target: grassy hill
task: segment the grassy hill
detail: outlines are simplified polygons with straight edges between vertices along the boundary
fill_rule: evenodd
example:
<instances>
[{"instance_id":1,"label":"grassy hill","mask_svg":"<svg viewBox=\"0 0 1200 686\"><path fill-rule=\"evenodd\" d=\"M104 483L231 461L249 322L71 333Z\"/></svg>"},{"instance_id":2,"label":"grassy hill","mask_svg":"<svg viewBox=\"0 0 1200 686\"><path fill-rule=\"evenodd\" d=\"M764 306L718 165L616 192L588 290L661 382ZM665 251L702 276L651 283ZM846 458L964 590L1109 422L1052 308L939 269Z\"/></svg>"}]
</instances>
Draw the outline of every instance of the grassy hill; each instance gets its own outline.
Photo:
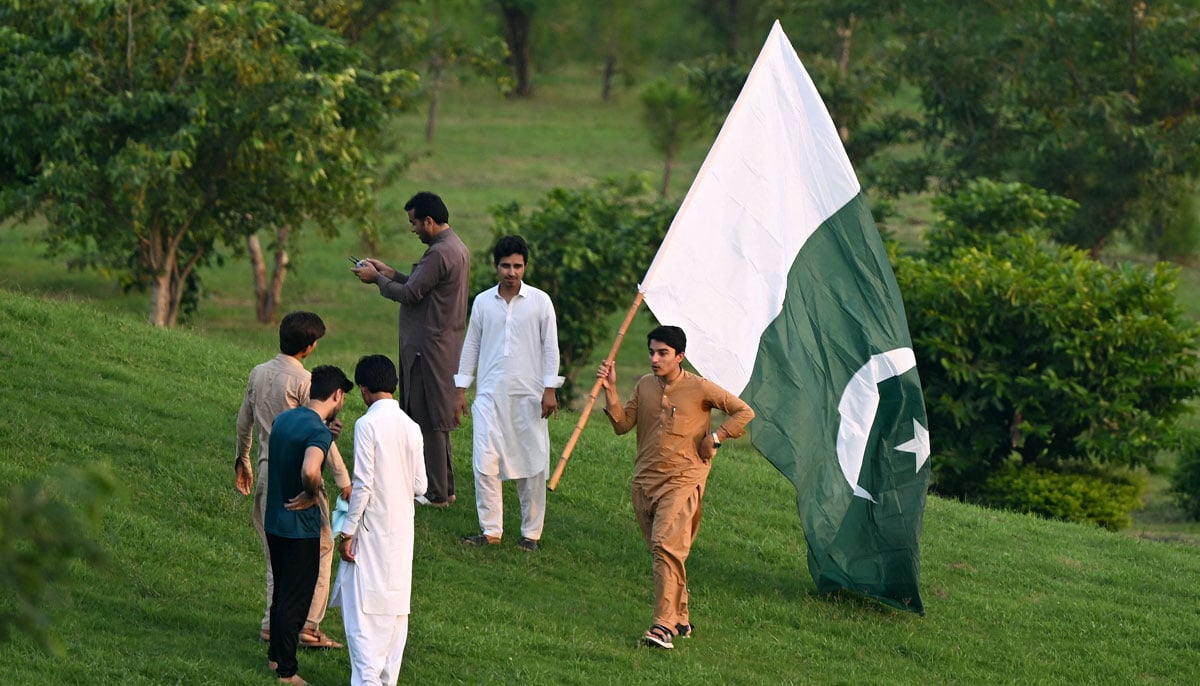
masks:
<instances>
[{"instance_id":1,"label":"grassy hill","mask_svg":"<svg viewBox=\"0 0 1200 686\"><path fill-rule=\"evenodd\" d=\"M511 543L481 552L460 547L457 538L476 529L470 484L469 428L453 434L462 500L448 511L419 511L413 623L402 678L405 683L912 683L1195 683L1200 675L1195 624L1199 562L1195 547L1140 539L929 498L923 544L924 619L849 598L816 596L790 485L742 440L723 449L708 490L704 525L689 565L697 636L667 655L634 647L649 620L652 595L649 559L634 525L626 493L634 439L614 437L600 416L589 424L557 493L551 494L543 553L524 556ZM50 609L69 655L52 659L22 637L0 646L0 684L273 684L256 634L263 600L261 554L249 521L250 502L232 489L234 418L249 369L275 352L276 327L255 322L248 265L234 256L202 274L206 290L200 311L179 331L152 330L144 324L145 295L127 294L95 273L68 272L60 260L44 260L35 226L0 226L0 370L0 474L8 485L83 464L106 463L123 484L95 534L110 558L102 571L71 566L72 585ZM590 75L566 71L544 76L534 102L503 100L481 83L449 87L434 143L410 143L419 160L380 200L385 215L396 215L377 257L403 266L423 249L407 231L399 207L413 191L428 188L446 196L455 226L473 250L486 246L490 228L488 206L513 199L528 207L554 186L578 187L613 174L662 172L641 130L635 93L601 104ZM318 310L331 328L310 363L351 366L362 353L396 353L395 306L349 276L346 254L365 254L352 226L328 243L307 231L298 240L282 308ZM303 653L301 674L318 684L346 683L350 669L344 652ZM643 335L652 325L643 308L618 359L624 389L644 367ZM681 198L706 151L700 144L684 155L674 177L672 196ZM1183 274L1182 303L1200 317L1200 270ZM551 423L553 450L560 451L578 416L565 413ZM402 114L397 125L419 137L423 113ZM928 209L914 206L905 236L916 236ZM332 610L324 628L341 638L340 615ZM346 424L365 410L352 396Z\"/></svg>"},{"instance_id":2,"label":"grassy hill","mask_svg":"<svg viewBox=\"0 0 1200 686\"><path fill-rule=\"evenodd\" d=\"M1200 560L1193 547L1154 542L929 498L923 542L923 588L927 617L897 612L850 597L819 597L805 566L805 547L790 485L742 440L723 450L711 478L703 527L689 565L696 636L669 653L638 648L635 641L648 623L652 604L650 562L633 521L626 492L634 438L613 436L601 416L588 425L559 489L550 498L543 552L524 555L510 539L496 549L468 549L457 538L476 529L466 427L454 434L461 501L447 511L418 510L413 612L403 683L637 684L666 683L1195 683L1200 674L1195 626ZM232 489L233 421L248 369L271 354L181 331L152 330L133 316L107 314L86 303L50 301L0 289L0 443L6 447L0 471L8 485L82 464L107 463L122 485L94 535L109 555L102 570L75 566L51 613L68 651L65 659L50 658L22 636L0 646L0 684L273 684L257 634L262 602L262 560L249 518L250 502ZM349 680L345 651L301 654L301 674L320 685ZM566 413L552 422L552 447L561 448L577 417ZM324 627L341 638L340 614L332 609ZM365 411L357 398L346 406L347 425ZM515 528L516 502L508 494L509 529ZM312 364L332 362L319 347Z\"/></svg>"}]
</instances>

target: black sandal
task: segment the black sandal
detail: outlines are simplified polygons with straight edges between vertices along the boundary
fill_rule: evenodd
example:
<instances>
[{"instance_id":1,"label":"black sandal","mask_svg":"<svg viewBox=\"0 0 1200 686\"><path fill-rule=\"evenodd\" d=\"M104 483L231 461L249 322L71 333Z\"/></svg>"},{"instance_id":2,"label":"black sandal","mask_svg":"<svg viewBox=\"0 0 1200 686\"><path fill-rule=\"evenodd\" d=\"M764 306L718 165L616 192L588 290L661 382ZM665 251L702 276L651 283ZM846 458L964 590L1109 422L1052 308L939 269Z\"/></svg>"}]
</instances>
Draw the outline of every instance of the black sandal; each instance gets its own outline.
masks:
<instances>
[{"instance_id":1,"label":"black sandal","mask_svg":"<svg viewBox=\"0 0 1200 686\"><path fill-rule=\"evenodd\" d=\"M673 636L672 631L668 628L658 624L653 624L642 638L642 642L647 646L665 649L673 649L673 644L672 640Z\"/></svg>"}]
</instances>

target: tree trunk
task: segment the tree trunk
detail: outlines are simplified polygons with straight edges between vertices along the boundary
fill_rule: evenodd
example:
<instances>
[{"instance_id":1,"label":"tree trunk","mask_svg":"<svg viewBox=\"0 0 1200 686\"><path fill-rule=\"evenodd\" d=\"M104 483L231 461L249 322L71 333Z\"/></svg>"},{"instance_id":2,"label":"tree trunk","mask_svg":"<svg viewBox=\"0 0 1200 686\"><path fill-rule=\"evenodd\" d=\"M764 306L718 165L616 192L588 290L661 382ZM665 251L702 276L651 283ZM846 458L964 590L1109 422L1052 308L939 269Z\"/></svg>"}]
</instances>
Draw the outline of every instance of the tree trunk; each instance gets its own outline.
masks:
<instances>
[{"instance_id":1,"label":"tree trunk","mask_svg":"<svg viewBox=\"0 0 1200 686\"><path fill-rule=\"evenodd\" d=\"M149 320L153 326L170 328L175 326L178 319L182 297L187 279L187 274L179 270L176 257L173 253L169 258L170 266L156 274L152 281ZM186 270L189 274L191 269Z\"/></svg>"},{"instance_id":2,"label":"tree trunk","mask_svg":"<svg viewBox=\"0 0 1200 686\"><path fill-rule=\"evenodd\" d=\"M530 73L530 37L531 15L515 0L498 0L504 19L505 39L510 51L510 56L516 78L516 87L510 92L510 96L527 98L532 96L532 87Z\"/></svg>"},{"instance_id":3,"label":"tree trunk","mask_svg":"<svg viewBox=\"0 0 1200 686\"><path fill-rule=\"evenodd\" d=\"M188 276L203 255L203 249L189 257L184 265L180 265L179 245L187 231L186 227L173 235L164 229L152 229L142 244L141 251L143 263L153 275L151 280L149 320L152 325L160 327L173 327L177 322L182 297Z\"/></svg>"},{"instance_id":4,"label":"tree trunk","mask_svg":"<svg viewBox=\"0 0 1200 686\"><path fill-rule=\"evenodd\" d=\"M170 327L174 325L174 319L172 315L170 278L169 274L161 274L154 278L151 289L149 320L152 325L158 327Z\"/></svg>"},{"instance_id":5,"label":"tree trunk","mask_svg":"<svg viewBox=\"0 0 1200 686\"><path fill-rule=\"evenodd\" d=\"M737 55L740 51L740 22L739 22L741 10L739 0L727 0L727 8L729 25L730 55Z\"/></svg>"},{"instance_id":6,"label":"tree trunk","mask_svg":"<svg viewBox=\"0 0 1200 686\"><path fill-rule=\"evenodd\" d=\"M602 100L606 102L610 100L612 81L616 72L617 56L612 46L610 46L605 59L603 75L602 92Z\"/></svg>"},{"instance_id":7,"label":"tree trunk","mask_svg":"<svg viewBox=\"0 0 1200 686\"><path fill-rule=\"evenodd\" d=\"M270 320L264 319L265 294L267 290L267 280L266 269L261 246L257 233L247 236L246 243L252 271L255 297L256 314L257 320L264 323Z\"/></svg>"},{"instance_id":8,"label":"tree trunk","mask_svg":"<svg viewBox=\"0 0 1200 686\"><path fill-rule=\"evenodd\" d=\"M281 300L283 287L288 266L290 261L287 246L290 233L290 225L284 225L277 231L274 263L270 283L268 283L266 267L262 249L257 234L252 234L246 238L254 280L256 316L259 322L266 323L274 322Z\"/></svg>"},{"instance_id":9,"label":"tree trunk","mask_svg":"<svg viewBox=\"0 0 1200 686\"><path fill-rule=\"evenodd\" d=\"M673 153L668 151L665 157L665 162L661 188L660 191L660 197L665 200L668 194L673 164Z\"/></svg>"},{"instance_id":10,"label":"tree trunk","mask_svg":"<svg viewBox=\"0 0 1200 686\"><path fill-rule=\"evenodd\" d=\"M842 42L838 65L839 75L844 79L848 75L854 26L856 22L856 15L852 12L844 25L839 23L837 27L837 33ZM847 143L849 136L848 125L844 122L838 126L839 136L842 142Z\"/></svg>"},{"instance_id":11,"label":"tree trunk","mask_svg":"<svg viewBox=\"0 0 1200 686\"><path fill-rule=\"evenodd\" d=\"M436 118L442 82L443 61L439 55L434 55L430 62L430 98L425 131L425 141L431 142L434 135Z\"/></svg>"}]
</instances>

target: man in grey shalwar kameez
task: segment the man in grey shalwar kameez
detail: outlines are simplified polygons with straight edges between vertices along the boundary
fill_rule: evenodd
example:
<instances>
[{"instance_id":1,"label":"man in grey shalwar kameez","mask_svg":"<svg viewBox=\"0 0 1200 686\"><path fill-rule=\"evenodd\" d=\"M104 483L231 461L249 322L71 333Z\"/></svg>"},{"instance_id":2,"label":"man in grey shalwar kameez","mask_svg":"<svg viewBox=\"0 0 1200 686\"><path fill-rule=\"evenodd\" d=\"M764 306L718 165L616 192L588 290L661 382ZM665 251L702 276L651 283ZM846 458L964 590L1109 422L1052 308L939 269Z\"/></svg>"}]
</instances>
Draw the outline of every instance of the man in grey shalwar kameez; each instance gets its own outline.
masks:
<instances>
[{"instance_id":1,"label":"man in grey shalwar kameez","mask_svg":"<svg viewBox=\"0 0 1200 686\"><path fill-rule=\"evenodd\" d=\"M398 401L400 408L421 427L429 488L419 502L444 508L455 500L455 492L449 432L456 427L454 375L458 365L467 318L470 253L448 223L448 210L439 196L423 191L413 196L405 205L412 231L428 248L409 274L404 274L374 258L363 259L352 271L363 283L376 283L382 296L400 303L399 330L400 352Z\"/></svg>"}]
</instances>

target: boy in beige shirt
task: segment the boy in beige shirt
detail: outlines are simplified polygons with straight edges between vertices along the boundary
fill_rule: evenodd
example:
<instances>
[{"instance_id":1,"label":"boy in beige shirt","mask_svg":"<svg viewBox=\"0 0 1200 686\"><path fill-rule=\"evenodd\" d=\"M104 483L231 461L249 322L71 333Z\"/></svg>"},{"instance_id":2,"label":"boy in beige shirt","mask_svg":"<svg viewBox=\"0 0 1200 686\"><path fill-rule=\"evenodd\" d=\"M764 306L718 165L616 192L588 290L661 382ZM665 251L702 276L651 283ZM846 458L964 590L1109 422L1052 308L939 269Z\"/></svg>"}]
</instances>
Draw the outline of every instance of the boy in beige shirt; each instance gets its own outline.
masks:
<instances>
[{"instance_id":1,"label":"boy in beige shirt","mask_svg":"<svg viewBox=\"0 0 1200 686\"><path fill-rule=\"evenodd\" d=\"M301 362L311 354L326 329L322 319L316 313L297 311L286 315L279 326L280 355L255 367L250 374L244 399L237 417L237 454L235 462L235 486L244 495L254 494L253 523L262 543L266 566L266 610L261 624L260 639L270 641L269 617L274 581L264 525L268 458L271 427L276 416L286 410L301 406L309 400L310 373ZM322 521L319 574L308 616L300 635L300 646L314 648L343 648L342 644L328 637L319 628L327 607L334 546L330 528L328 496L322 490L320 502ZM349 499L351 479L335 443L330 449L328 463L337 487L345 499ZM250 454L256 428L258 435L257 486L251 466ZM340 421L335 421L331 428L335 438L340 430Z\"/></svg>"},{"instance_id":2,"label":"boy in beige shirt","mask_svg":"<svg viewBox=\"0 0 1200 686\"><path fill-rule=\"evenodd\" d=\"M597 374L606 389L606 412L618 436L637 427L637 453L631 487L632 506L645 541L652 554L656 602L652 626L641 639L647 646L671 649L674 636L690 637L694 629L689 618L685 563L700 523L702 498L713 459L722 441L741 436L755 413L744 401L714 383L682 369L687 338L680 327L660 326L647 335L651 374L640 377L630 400L623 407L616 392L616 371L607 361L601 364ZM715 407L730 416L714 431L710 431L710 413Z\"/></svg>"}]
</instances>

